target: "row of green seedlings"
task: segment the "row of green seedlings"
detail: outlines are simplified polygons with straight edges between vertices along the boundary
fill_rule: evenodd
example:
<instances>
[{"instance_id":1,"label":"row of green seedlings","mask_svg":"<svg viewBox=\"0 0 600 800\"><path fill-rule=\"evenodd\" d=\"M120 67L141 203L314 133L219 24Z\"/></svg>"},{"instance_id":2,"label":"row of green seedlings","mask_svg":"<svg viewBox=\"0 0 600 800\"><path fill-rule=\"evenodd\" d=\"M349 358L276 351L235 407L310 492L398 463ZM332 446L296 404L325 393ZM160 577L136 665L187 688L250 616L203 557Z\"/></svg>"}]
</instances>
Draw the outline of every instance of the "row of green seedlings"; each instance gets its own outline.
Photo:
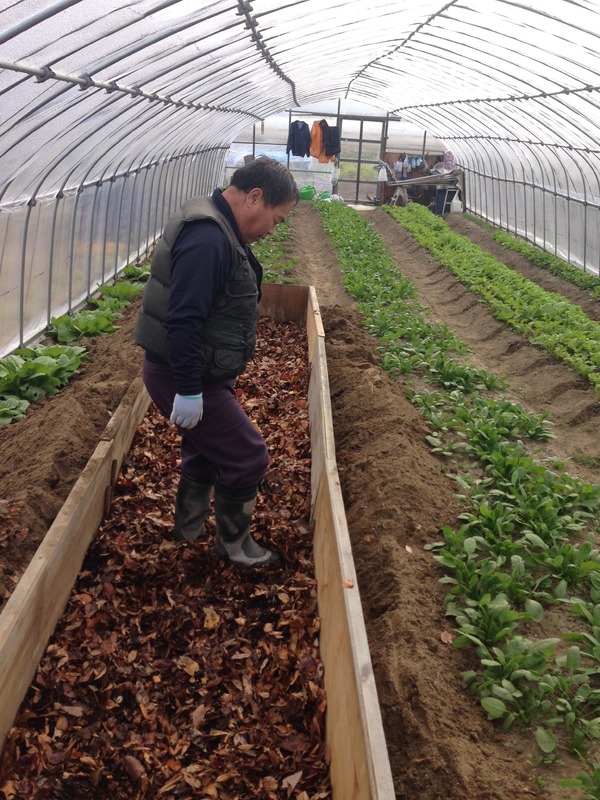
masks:
<instances>
[{"instance_id":1,"label":"row of green seedlings","mask_svg":"<svg viewBox=\"0 0 600 800\"><path fill-rule=\"evenodd\" d=\"M291 223L289 218L277 226L272 235L256 243L252 247L253 252L263 267L263 281L278 284L287 284L291 282L291 273L298 263L298 257L289 257L287 242L291 235Z\"/></svg>"},{"instance_id":2,"label":"row of green seedlings","mask_svg":"<svg viewBox=\"0 0 600 800\"><path fill-rule=\"evenodd\" d=\"M45 337L56 340L55 344L18 348L11 354L0 359L0 425L6 425L24 418L30 405L59 392L79 370L81 363L88 358L86 348L72 343L84 337L108 334L116 330L115 322L134 296L142 290L149 273L149 264L139 266L131 265L126 266L123 273L125 280L99 287L99 296L90 299L88 303L89 308L73 315L67 314L52 318Z\"/></svg>"},{"instance_id":3,"label":"row of green seedlings","mask_svg":"<svg viewBox=\"0 0 600 800\"><path fill-rule=\"evenodd\" d=\"M595 299L600 299L600 278L575 266L553 254L544 251L537 247L502 230L496 229L481 219L466 213L465 217L489 232L493 239L505 248L517 252L525 257L532 265L550 272L559 277L564 279L590 294Z\"/></svg>"},{"instance_id":4,"label":"row of green seedlings","mask_svg":"<svg viewBox=\"0 0 600 800\"><path fill-rule=\"evenodd\" d=\"M345 204L317 202L316 207L337 251L347 291L356 299L368 330L380 338L381 366L395 376L413 374L434 387L431 391L409 391L409 395L431 425L430 445L459 462L463 475L455 475L466 508L459 529L443 528L443 540L429 546L448 574L441 580L449 586L445 611L457 624L456 648L473 644L481 665L463 676L467 687L479 696L489 718L498 721L506 731L517 721L534 730L542 760L558 758L562 746L577 754L589 767L575 782L593 781L594 769L587 761L590 740L600 736L600 555L593 544L600 505L600 488L537 462L525 445L553 437L547 418L526 412L522 407L501 397L503 382L490 372L463 364L466 348L446 326L431 321L418 300L414 285L400 273L390 253L371 225ZM570 610L576 631L552 638L538 636L546 609L559 605Z\"/></svg>"},{"instance_id":5,"label":"row of green seedlings","mask_svg":"<svg viewBox=\"0 0 600 800\"><path fill-rule=\"evenodd\" d=\"M465 237L453 232L444 220L436 216L419 204L410 204L404 207L385 207L386 211L406 229L420 245L473 292L483 298L496 318L561 360L586 378L600 391L600 325L589 318L581 308L560 295L545 290L508 267Z\"/></svg>"}]
</instances>

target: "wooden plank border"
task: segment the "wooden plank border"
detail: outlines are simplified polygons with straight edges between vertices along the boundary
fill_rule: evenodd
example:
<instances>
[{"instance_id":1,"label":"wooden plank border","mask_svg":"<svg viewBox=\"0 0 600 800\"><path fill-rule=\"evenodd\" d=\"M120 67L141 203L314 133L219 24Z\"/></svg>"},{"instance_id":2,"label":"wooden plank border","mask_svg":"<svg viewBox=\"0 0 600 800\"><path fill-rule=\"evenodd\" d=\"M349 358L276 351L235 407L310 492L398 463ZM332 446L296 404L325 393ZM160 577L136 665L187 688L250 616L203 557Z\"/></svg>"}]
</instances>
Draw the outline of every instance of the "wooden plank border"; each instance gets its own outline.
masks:
<instances>
[{"instance_id":1,"label":"wooden plank border","mask_svg":"<svg viewBox=\"0 0 600 800\"><path fill-rule=\"evenodd\" d=\"M324 666L324 680L327 697L326 740L330 747L331 757L330 770L334 800L396 800L374 676L337 467L325 346L325 336L315 287L306 287L304 316L298 313L298 287L280 286L276 287L264 286L262 302L265 309L277 308L278 319L304 322L307 331L310 374L308 397L311 438L311 503L318 604L321 621L320 653Z\"/></svg>"},{"instance_id":2,"label":"wooden plank border","mask_svg":"<svg viewBox=\"0 0 600 800\"><path fill-rule=\"evenodd\" d=\"M331 753L330 771L334 800L392 800L396 798L373 671L336 460L324 334L316 334L317 339L309 349L313 351L309 389L309 412L311 431L311 499L314 536L314 553L318 603L321 622L320 653L324 667L324 680L327 697L326 737ZM308 320L311 316L310 303L315 301L309 298Z\"/></svg>"},{"instance_id":3,"label":"wooden plank border","mask_svg":"<svg viewBox=\"0 0 600 800\"><path fill-rule=\"evenodd\" d=\"M112 491L124 457L130 448L133 437L147 410L149 398L141 380L137 379L132 384L105 430L100 441L0 615L0 752L51 636L64 610L90 542L104 518L112 496Z\"/></svg>"}]
</instances>

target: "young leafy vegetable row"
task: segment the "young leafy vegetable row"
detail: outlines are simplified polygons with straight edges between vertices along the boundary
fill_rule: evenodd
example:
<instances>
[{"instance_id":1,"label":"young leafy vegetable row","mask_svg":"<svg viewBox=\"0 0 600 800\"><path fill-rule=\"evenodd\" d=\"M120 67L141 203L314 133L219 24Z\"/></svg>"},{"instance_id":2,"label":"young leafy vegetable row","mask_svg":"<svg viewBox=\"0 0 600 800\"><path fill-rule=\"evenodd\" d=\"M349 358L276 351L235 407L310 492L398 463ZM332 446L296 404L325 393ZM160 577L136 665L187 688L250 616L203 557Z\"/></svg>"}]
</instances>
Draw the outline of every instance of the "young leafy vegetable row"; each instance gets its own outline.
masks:
<instances>
[{"instance_id":1,"label":"young leafy vegetable row","mask_svg":"<svg viewBox=\"0 0 600 800\"><path fill-rule=\"evenodd\" d=\"M600 299L600 277L575 266L564 260L506 232L495 228L488 223L476 216L469 214L463 214L466 218L490 233L493 239L505 248L520 253L532 264L538 268L547 270L590 293L593 298Z\"/></svg>"},{"instance_id":2,"label":"young leafy vegetable row","mask_svg":"<svg viewBox=\"0 0 600 800\"><path fill-rule=\"evenodd\" d=\"M402 207L386 207L386 211L404 227L438 262L449 270L464 284L488 303L495 317L563 361L585 377L600 391L600 324L593 321L578 307L559 295L547 291L510 269L465 237L454 233L443 219L435 216L423 206L415 204Z\"/></svg>"},{"instance_id":3,"label":"young leafy vegetable row","mask_svg":"<svg viewBox=\"0 0 600 800\"><path fill-rule=\"evenodd\" d=\"M537 247L504 231L496 229L478 218L467 214L466 217L484 229L489 231L494 240L506 248L519 253L525 257L530 263L539 268L547 270L590 293L593 298L600 299L600 278L575 266L552 254L544 251Z\"/></svg>"},{"instance_id":4,"label":"young leafy vegetable row","mask_svg":"<svg viewBox=\"0 0 600 800\"><path fill-rule=\"evenodd\" d=\"M263 278L265 282L278 283L282 284L289 283L291 279L289 275L297 264L298 259L289 257L286 244L291 234L291 224L289 218L278 226L272 235L256 243L252 247L253 252L263 266L264 272Z\"/></svg>"},{"instance_id":5,"label":"young leafy vegetable row","mask_svg":"<svg viewBox=\"0 0 600 800\"><path fill-rule=\"evenodd\" d=\"M71 344L82 337L107 334L116 330L114 323L133 296L140 292L149 274L149 264L140 266L128 265L124 271L124 276L131 279L100 287L99 298L92 298L88 304L95 310L85 310L73 315L67 314L53 318L46 334L48 338L56 339L57 344L19 348L10 355L0 358L0 426L23 419L29 406L44 397L58 393L79 369L81 362L87 359L86 348Z\"/></svg>"},{"instance_id":6,"label":"young leafy vegetable row","mask_svg":"<svg viewBox=\"0 0 600 800\"><path fill-rule=\"evenodd\" d=\"M430 546L436 560L447 570L446 614L456 620L456 647L473 646L480 659L480 667L463 675L467 687L478 695L490 719L500 720L505 731L517 722L532 728L544 758L556 758L560 747L567 747L586 762L590 740L600 738L600 690L596 688L600 667L600 554L594 544L600 505L600 487L571 478L558 464L553 470L538 462L527 452L527 442L545 441L553 435L548 421L501 397L502 382L490 373L464 364L465 346L444 326L432 321L418 300L413 284L400 274L394 260L372 225L343 203L314 202L337 251L347 291L356 299L367 328L381 339L382 366L393 374L412 374L432 390L411 388L409 395L431 425L431 447L450 457L462 474L456 477L465 507L459 528L444 527L441 541ZM552 638L539 635L545 614L556 606L568 609L573 630ZM576 781L594 781L595 771L588 763L588 771ZM456 250L453 264L460 273L461 247ZM424 220L419 219L419 234L426 239ZM468 252L466 274L473 270ZM437 219L426 211L435 230Z\"/></svg>"}]
</instances>

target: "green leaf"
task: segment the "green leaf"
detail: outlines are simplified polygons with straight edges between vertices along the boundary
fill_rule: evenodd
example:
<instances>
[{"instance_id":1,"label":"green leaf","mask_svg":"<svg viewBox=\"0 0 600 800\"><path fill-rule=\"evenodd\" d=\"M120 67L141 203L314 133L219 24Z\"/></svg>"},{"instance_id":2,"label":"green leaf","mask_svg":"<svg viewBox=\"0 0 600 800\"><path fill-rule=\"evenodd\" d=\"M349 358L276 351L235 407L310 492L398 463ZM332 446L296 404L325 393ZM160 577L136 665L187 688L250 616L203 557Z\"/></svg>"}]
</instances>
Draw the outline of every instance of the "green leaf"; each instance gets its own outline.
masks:
<instances>
[{"instance_id":1,"label":"green leaf","mask_svg":"<svg viewBox=\"0 0 600 800\"><path fill-rule=\"evenodd\" d=\"M530 614L533 621L537 622L541 622L544 616L544 610L542 605L538 601L528 598L525 602L525 608L526 612Z\"/></svg>"},{"instance_id":2,"label":"green leaf","mask_svg":"<svg viewBox=\"0 0 600 800\"><path fill-rule=\"evenodd\" d=\"M568 586L567 582L563 578L557 585L554 592L554 596L558 599L566 599L568 592Z\"/></svg>"},{"instance_id":3,"label":"green leaf","mask_svg":"<svg viewBox=\"0 0 600 800\"><path fill-rule=\"evenodd\" d=\"M557 748L557 742L552 732L541 728L537 728L535 734L535 738L538 745L543 752L548 754L554 752Z\"/></svg>"},{"instance_id":4,"label":"green leaf","mask_svg":"<svg viewBox=\"0 0 600 800\"><path fill-rule=\"evenodd\" d=\"M531 532L525 533L525 538L533 545L543 550L547 550L548 546L540 536Z\"/></svg>"},{"instance_id":5,"label":"green leaf","mask_svg":"<svg viewBox=\"0 0 600 800\"><path fill-rule=\"evenodd\" d=\"M464 540L463 545L465 553L470 557L472 557L476 551L477 547L477 542L475 537L469 537Z\"/></svg>"},{"instance_id":6,"label":"green leaf","mask_svg":"<svg viewBox=\"0 0 600 800\"><path fill-rule=\"evenodd\" d=\"M498 719L508 713L508 709L503 701L497 698L491 697L485 697L480 700L482 706L488 714L488 719Z\"/></svg>"},{"instance_id":7,"label":"green leaf","mask_svg":"<svg viewBox=\"0 0 600 800\"><path fill-rule=\"evenodd\" d=\"M567 669L572 673L579 668L581 661L581 654L579 648L576 646L572 646L568 648L566 655Z\"/></svg>"},{"instance_id":8,"label":"green leaf","mask_svg":"<svg viewBox=\"0 0 600 800\"><path fill-rule=\"evenodd\" d=\"M30 404L27 400L10 395L6 396L0 396L0 425L10 424L13 421L17 421L24 418L27 410Z\"/></svg>"}]
</instances>

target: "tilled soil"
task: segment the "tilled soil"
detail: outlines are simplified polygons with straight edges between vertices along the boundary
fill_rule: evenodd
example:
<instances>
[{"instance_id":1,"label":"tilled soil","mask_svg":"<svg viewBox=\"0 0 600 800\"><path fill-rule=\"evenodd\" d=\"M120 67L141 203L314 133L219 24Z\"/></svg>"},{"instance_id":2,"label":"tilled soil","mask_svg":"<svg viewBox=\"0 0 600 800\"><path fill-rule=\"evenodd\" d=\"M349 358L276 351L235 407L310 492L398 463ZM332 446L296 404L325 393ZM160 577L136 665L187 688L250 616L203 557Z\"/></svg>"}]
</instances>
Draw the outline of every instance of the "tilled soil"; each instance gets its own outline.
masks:
<instances>
[{"instance_id":1,"label":"tilled soil","mask_svg":"<svg viewBox=\"0 0 600 800\"><path fill-rule=\"evenodd\" d=\"M577 776L580 766L570 758L551 768L542 766L530 732L501 733L462 686L461 672L472 667L468 655L445 644L441 635L452 630L443 608L444 588L438 583L441 573L423 545L438 540L442 525L455 525L460 512L448 463L432 454L426 442L427 427L407 399L402 384L392 381L377 365L377 341L365 332L354 304L346 293L328 237L322 234L316 212L308 203L300 203L294 213L293 253L300 258L294 281L316 286L324 322L337 459L397 797L408 800L498 800L538 796L554 800L578 797L573 791L556 788L556 778ZM600 408L598 395L584 379L493 319L487 307L442 268L382 209L361 210L396 256L399 270L415 283L421 303L430 308L432 317L450 327L471 349L471 362L509 379L509 395L529 410L549 413L556 439L542 453L569 463L571 473L598 483L600 474L587 466L600 455ZM569 284L532 267L521 257L511 254L509 266L581 305L593 318L600 305ZM447 217L449 225L498 257L504 255L488 234L458 214Z\"/></svg>"}]
</instances>

